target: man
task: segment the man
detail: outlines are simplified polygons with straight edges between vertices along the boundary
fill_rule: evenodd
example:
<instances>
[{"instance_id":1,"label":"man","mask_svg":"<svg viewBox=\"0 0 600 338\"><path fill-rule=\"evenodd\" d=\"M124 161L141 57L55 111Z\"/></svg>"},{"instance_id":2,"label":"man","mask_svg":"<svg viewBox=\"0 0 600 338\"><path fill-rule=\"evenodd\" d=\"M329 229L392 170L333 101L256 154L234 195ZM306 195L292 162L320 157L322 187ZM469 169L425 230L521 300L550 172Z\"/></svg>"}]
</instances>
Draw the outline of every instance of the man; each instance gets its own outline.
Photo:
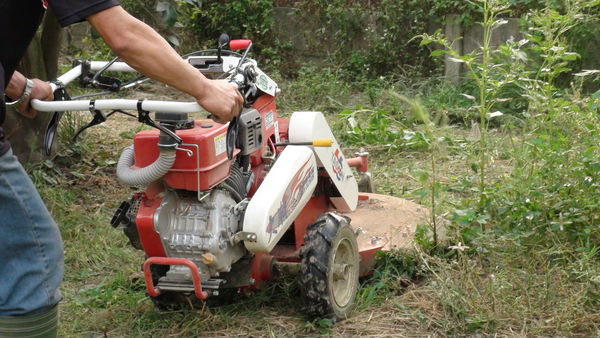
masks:
<instances>
[{"instance_id":1,"label":"man","mask_svg":"<svg viewBox=\"0 0 600 338\"><path fill-rule=\"evenodd\" d=\"M53 96L50 85L37 79L30 80L14 70L34 35L47 6L51 6L62 26L86 20L94 27L113 51L130 65L147 76L194 96L199 104L211 113L217 122L227 122L239 113L244 100L234 87L223 81L208 80L199 72L180 58L164 39L151 28L127 13L116 0L0 0L0 124L4 121L5 109L5 97L21 114L33 118L37 112L30 107L30 99L51 100ZM62 299L58 288L62 278L63 266L63 248L59 232L30 179L12 153L0 127L0 332L0 336L52 337L56 335L57 319L57 303Z\"/></svg>"}]
</instances>

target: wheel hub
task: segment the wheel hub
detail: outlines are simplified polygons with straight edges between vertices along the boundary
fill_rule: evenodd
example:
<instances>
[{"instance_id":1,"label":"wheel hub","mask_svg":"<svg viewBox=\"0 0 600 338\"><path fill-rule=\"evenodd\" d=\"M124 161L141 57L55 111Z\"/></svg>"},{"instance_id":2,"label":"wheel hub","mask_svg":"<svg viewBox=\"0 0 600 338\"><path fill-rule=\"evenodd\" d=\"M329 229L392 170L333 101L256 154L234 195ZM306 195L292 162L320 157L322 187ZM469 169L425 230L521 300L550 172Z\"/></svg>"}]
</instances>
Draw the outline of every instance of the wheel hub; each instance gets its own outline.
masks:
<instances>
[{"instance_id":1,"label":"wheel hub","mask_svg":"<svg viewBox=\"0 0 600 338\"><path fill-rule=\"evenodd\" d=\"M355 261L356 253L351 243L347 238L343 238L336 247L333 256L331 282L333 298L336 303L341 307L346 306L353 298L355 290L352 285L357 277L353 262Z\"/></svg>"},{"instance_id":2,"label":"wheel hub","mask_svg":"<svg viewBox=\"0 0 600 338\"><path fill-rule=\"evenodd\" d=\"M349 273L349 269L353 266L349 264L335 264L333 270L333 276L334 280L346 280Z\"/></svg>"}]
</instances>

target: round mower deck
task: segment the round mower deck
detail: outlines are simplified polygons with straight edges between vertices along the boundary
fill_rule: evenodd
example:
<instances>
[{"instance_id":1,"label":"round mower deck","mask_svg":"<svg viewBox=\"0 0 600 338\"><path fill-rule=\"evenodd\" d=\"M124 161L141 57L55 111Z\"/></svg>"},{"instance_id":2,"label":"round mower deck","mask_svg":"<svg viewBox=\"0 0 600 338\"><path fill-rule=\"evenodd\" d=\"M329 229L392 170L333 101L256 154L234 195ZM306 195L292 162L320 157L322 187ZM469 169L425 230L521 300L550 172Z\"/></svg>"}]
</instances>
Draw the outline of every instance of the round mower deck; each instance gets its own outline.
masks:
<instances>
[{"instance_id":1,"label":"round mower deck","mask_svg":"<svg viewBox=\"0 0 600 338\"><path fill-rule=\"evenodd\" d=\"M361 276L369 274L373 269L375 262L375 252L380 251L388 251L392 249L411 248L414 241L414 236L417 226L430 222L430 213L425 207L404 199L385 195L365 193L360 193L358 208L353 212L344 213L344 216L350 217L352 226L357 229L359 234L357 238L359 249L361 255L360 272Z\"/></svg>"}]
</instances>

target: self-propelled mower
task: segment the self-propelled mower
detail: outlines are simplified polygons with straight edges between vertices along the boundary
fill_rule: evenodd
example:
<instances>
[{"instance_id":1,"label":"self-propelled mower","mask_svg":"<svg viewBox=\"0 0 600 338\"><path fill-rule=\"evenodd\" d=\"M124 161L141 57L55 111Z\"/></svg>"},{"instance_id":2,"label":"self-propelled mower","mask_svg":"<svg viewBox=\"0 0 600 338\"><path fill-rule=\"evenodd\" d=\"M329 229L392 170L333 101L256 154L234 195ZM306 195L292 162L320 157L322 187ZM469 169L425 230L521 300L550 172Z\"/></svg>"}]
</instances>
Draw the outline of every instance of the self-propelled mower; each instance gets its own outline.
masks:
<instances>
[{"instance_id":1,"label":"self-propelled mower","mask_svg":"<svg viewBox=\"0 0 600 338\"><path fill-rule=\"evenodd\" d=\"M279 92L278 85L260 69L255 61L246 56L252 45L250 40L229 40L222 36L218 49L198 52L185 56L186 60L210 79L226 79L238 87L245 100L245 107L238 117L226 125L207 119L193 121L187 114L203 110L196 103L141 100L71 100L64 89L65 85L78 78L83 86L113 91L129 88L146 80L141 77L126 84L102 74L107 71L135 71L123 62L92 62L79 60L71 70L52 83L58 101L32 103L36 110L55 113L46 133L46 148L49 152L62 111L90 110L94 119L84 128L101 123L116 112L136 116L139 121L154 128L136 133L132 144L122 152L116 168L119 181L142 189L120 205L111 221L112 226L122 228L132 245L146 253L143 269L147 292L159 308L167 308L173 304L219 296L225 292L257 289L279 272L297 274L306 311L312 315L336 320L347 317L353 306L360 276L368 275L374 266L374 253L393 241L395 216L401 202L386 196L361 194L351 167L355 167L363 183L369 187L368 154L363 152L351 160L345 157L324 116L319 112L294 112L289 119L278 117L275 98ZM231 50L222 49L227 44ZM124 111L136 111L136 115Z\"/></svg>"}]
</instances>

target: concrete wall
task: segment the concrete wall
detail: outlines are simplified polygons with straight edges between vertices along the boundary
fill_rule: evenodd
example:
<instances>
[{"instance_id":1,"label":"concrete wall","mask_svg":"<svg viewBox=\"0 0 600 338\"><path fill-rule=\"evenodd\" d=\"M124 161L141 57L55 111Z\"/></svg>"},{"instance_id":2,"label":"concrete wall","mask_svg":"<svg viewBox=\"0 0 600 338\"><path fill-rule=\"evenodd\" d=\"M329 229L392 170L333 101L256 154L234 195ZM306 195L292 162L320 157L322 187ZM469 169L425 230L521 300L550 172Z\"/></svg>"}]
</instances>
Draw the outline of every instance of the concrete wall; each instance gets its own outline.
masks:
<instances>
[{"instance_id":1,"label":"concrete wall","mask_svg":"<svg viewBox=\"0 0 600 338\"><path fill-rule=\"evenodd\" d=\"M483 28L479 25L474 25L465 30L458 21L458 16L452 15L447 17L447 23L445 29L446 38L450 41L454 41L452 48L462 55L467 54L480 49L483 39ZM523 37L520 31L520 19L508 19L508 23L495 29L492 35L491 44L493 48L497 47L503 44L510 39L519 40ZM451 83L458 83L465 74L465 70L462 64L451 61L446 56L445 65L445 75Z\"/></svg>"}]
</instances>

